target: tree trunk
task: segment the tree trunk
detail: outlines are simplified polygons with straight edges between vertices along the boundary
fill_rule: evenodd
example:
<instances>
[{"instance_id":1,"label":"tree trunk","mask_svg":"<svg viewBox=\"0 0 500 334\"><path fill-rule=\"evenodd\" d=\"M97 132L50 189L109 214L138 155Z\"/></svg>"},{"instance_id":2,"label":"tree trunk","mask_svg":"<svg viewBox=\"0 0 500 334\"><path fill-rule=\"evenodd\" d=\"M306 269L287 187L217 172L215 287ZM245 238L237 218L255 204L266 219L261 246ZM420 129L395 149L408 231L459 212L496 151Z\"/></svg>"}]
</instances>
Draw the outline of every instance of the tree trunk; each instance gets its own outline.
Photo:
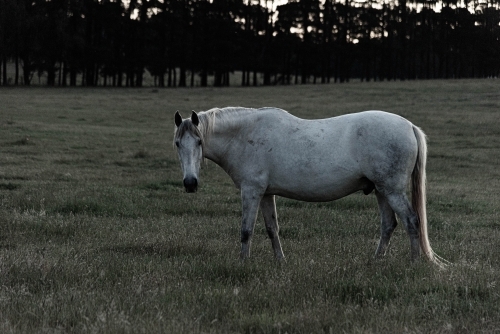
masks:
<instances>
[{"instance_id":1,"label":"tree trunk","mask_svg":"<svg viewBox=\"0 0 500 334\"><path fill-rule=\"evenodd\" d=\"M23 62L23 77L24 85L28 86L30 85L31 77L31 67L30 65Z\"/></svg>"},{"instance_id":2,"label":"tree trunk","mask_svg":"<svg viewBox=\"0 0 500 334\"><path fill-rule=\"evenodd\" d=\"M62 85L62 76L63 62L60 62L59 65L59 69L58 84L61 88Z\"/></svg>"},{"instance_id":3,"label":"tree trunk","mask_svg":"<svg viewBox=\"0 0 500 334\"><path fill-rule=\"evenodd\" d=\"M267 85L266 86L271 84L271 74L269 70L267 70L264 72L263 85Z\"/></svg>"},{"instance_id":4,"label":"tree trunk","mask_svg":"<svg viewBox=\"0 0 500 334\"><path fill-rule=\"evenodd\" d=\"M47 85L50 86L55 86L55 68L53 64L49 64L48 68L47 69Z\"/></svg>"},{"instance_id":5,"label":"tree trunk","mask_svg":"<svg viewBox=\"0 0 500 334\"><path fill-rule=\"evenodd\" d=\"M5 55L3 58L3 71L2 75L3 79L3 84L5 87L8 83L7 80L7 59Z\"/></svg>"},{"instance_id":6,"label":"tree trunk","mask_svg":"<svg viewBox=\"0 0 500 334\"><path fill-rule=\"evenodd\" d=\"M165 88L165 74L163 73L158 76L158 86L163 88L164 86Z\"/></svg>"},{"instance_id":7,"label":"tree trunk","mask_svg":"<svg viewBox=\"0 0 500 334\"><path fill-rule=\"evenodd\" d=\"M179 84L177 85L180 87L186 87L186 69L183 67L181 67L180 70Z\"/></svg>"},{"instance_id":8,"label":"tree trunk","mask_svg":"<svg viewBox=\"0 0 500 334\"><path fill-rule=\"evenodd\" d=\"M207 87L208 85L208 75L206 70L203 70L200 74L201 81L200 85L202 86L200 87Z\"/></svg>"},{"instance_id":9,"label":"tree trunk","mask_svg":"<svg viewBox=\"0 0 500 334\"><path fill-rule=\"evenodd\" d=\"M19 58L16 54L15 61L15 85L17 86L19 83Z\"/></svg>"}]
</instances>

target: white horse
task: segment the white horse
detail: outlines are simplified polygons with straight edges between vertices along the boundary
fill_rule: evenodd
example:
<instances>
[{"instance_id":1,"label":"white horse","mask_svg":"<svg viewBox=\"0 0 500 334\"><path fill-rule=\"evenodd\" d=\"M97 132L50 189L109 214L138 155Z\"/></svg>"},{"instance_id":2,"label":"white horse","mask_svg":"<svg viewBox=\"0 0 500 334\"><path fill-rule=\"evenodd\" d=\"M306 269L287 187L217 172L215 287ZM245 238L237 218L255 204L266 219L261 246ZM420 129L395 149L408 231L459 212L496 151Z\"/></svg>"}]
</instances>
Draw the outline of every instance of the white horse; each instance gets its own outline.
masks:
<instances>
[{"instance_id":1,"label":"white horse","mask_svg":"<svg viewBox=\"0 0 500 334\"><path fill-rule=\"evenodd\" d=\"M317 120L303 120L277 108L250 109L246 108L216 108L198 114L193 111L190 118L184 119L176 111L174 140L182 168L184 185L187 192L193 192L197 190L200 165L203 158L208 158L224 169L241 193L242 202L241 259L247 258L250 254L250 243L259 207L263 214L267 232L277 259L284 259L279 237L275 200L275 195L305 201L332 201L361 190L366 194L375 191L381 217L381 237L376 252L376 257L384 255L389 244L390 238L397 224L395 212L404 224L410 239L412 261L416 260L422 251L430 261L442 266L444 262L431 248L427 234L425 172L427 150L425 134L408 120L396 115L380 111L370 111ZM406 196L406 187L411 180L412 204Z\"/></svg>"}]
</instances>

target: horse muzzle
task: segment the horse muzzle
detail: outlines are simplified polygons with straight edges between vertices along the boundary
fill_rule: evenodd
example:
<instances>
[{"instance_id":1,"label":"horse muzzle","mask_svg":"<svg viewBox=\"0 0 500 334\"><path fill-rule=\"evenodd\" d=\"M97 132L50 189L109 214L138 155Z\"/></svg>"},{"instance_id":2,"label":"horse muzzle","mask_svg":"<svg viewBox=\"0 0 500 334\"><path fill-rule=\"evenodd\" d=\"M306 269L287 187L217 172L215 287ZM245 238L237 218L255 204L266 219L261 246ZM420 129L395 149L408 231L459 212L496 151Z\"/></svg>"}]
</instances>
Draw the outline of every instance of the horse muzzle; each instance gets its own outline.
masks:
<instances>
[{"instance_id":1,"label":"horse muzzle","mask_svg":"<svg viewBox=\"0 0 500 334\"><path fill-rule=\"evenodd\" d=\"M185 177L183 181L185 189L187 193L193 193L197 191L198 183L197 179L193 177Z\"/></svg>"}]
</instances>

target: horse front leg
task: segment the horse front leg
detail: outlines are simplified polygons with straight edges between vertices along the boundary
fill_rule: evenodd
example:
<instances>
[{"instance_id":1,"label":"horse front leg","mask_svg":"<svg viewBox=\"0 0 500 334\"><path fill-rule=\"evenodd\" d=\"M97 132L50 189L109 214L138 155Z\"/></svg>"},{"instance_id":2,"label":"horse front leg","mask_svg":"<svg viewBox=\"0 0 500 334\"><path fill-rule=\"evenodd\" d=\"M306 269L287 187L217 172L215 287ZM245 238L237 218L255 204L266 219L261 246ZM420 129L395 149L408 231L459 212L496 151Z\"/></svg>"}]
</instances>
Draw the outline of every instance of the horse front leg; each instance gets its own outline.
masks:
<instances>
[{"instance_id":1,"label":"horse front leg","mask_svg":"<svg viewBox=\"0 0 500 334\"><path fill-rule=\"evenodd\" d=\"M259 206L262 196L259 192L254 189L248 189L242 188L241 194L242 200L242 216L241 239L241 249L240 258L243 260L250 256L250 250L251 240L253 233Z\"/></svg>"},{"instance_id":2,"label":"horse front leg","mask_svg":"<svg viewBox=\"0 0 500 334\"><path fill-rule=\"evenodd\" d=\"M285 260L280 241L279 236L279 228L277 219L277 215L275 203L275 195L264 195L260 203L260 207L263 215L268 235L271 241L274 252L275 258L280 261Z\"/></svg>"}]
</instances>

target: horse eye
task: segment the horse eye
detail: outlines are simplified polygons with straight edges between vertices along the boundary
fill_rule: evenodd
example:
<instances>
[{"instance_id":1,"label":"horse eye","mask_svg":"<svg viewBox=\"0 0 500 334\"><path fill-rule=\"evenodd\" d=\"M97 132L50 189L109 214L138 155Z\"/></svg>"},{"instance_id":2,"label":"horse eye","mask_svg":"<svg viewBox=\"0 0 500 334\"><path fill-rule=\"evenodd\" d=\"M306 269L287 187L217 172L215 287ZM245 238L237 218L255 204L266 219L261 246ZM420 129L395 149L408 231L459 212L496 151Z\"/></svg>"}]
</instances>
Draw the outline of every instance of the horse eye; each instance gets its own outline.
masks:
<instances>
[{"instance_id":1,"label":"horse eye","mask_svg":"<svg viewBox=\"0 0 500 334\"><path fill-rule=\"evenodd\" d=\"M176 141L175 144L178 148L179 146L180 145L178 141Z\"/></svg>"}]
</instances>

